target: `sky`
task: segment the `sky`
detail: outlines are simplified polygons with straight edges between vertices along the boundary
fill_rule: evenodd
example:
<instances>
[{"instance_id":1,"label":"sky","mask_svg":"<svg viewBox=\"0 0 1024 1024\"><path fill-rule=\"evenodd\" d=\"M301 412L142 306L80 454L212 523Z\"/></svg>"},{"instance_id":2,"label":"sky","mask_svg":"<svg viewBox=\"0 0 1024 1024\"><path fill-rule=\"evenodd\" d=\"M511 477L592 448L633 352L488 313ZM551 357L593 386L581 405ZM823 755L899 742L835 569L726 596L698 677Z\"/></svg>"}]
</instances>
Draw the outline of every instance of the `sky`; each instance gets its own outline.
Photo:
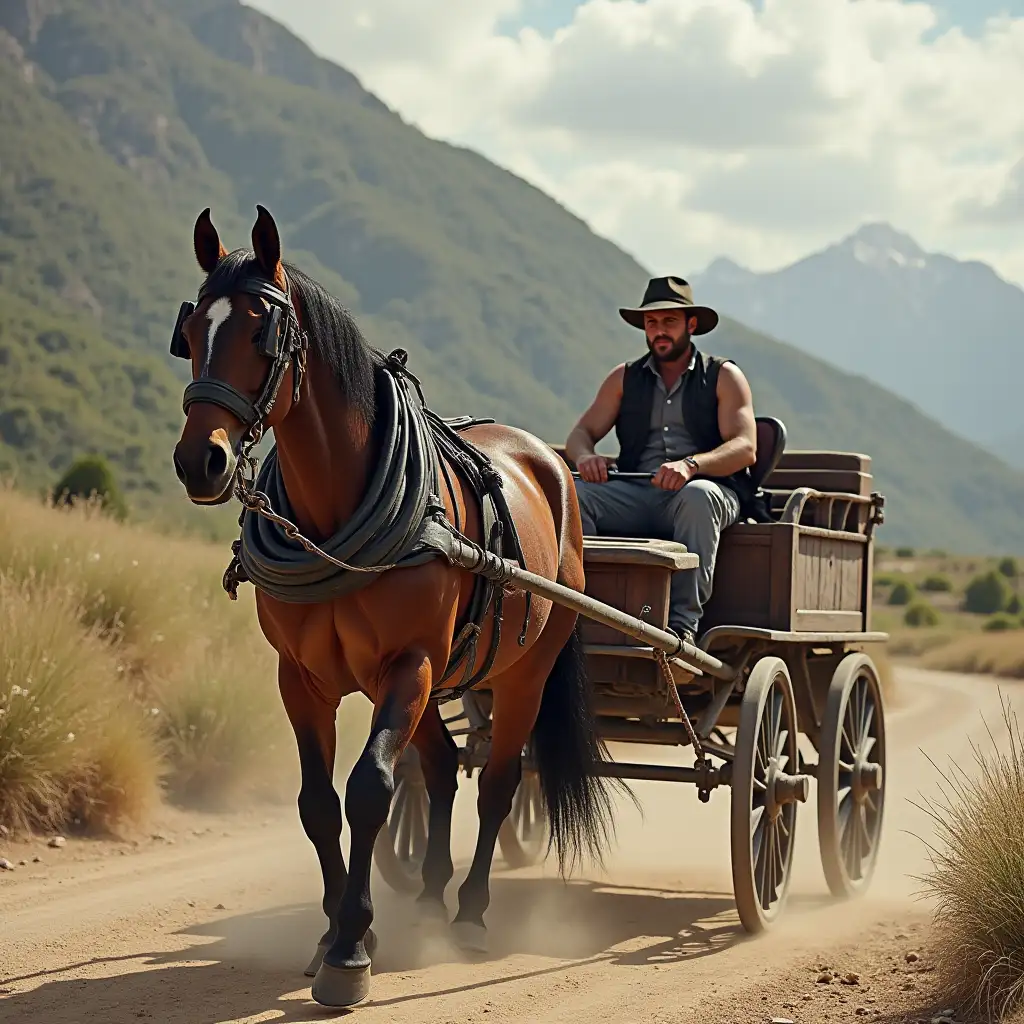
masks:
<instances>
[{"instance_id":1,"label":"sky","mask_svg":"<svg viewBox=\"0 0 1024 1024\"><path fill-rule=\"evenodd\" d=\"M930 251L985 261L1010 281L1024 283L1024 0L381 0L244 0L285 24L320 54L348 68L373 92L429 136L469 147L538 186L656 273L696 274L719 255L760 271L775 269L846 236L866 222L886 221Z\"/></svg>"}]
</instances>

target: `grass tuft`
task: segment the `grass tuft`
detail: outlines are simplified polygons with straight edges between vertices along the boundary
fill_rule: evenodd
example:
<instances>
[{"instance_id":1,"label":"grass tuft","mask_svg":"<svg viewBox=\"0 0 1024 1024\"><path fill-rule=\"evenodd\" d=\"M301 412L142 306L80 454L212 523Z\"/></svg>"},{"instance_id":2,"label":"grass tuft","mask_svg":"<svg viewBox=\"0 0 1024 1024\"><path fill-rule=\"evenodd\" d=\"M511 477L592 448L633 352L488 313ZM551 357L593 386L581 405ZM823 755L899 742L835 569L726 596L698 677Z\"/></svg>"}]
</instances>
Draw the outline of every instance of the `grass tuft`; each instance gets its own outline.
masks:
<instances>
[{"instance_id":1,"label":"grass tuft","mask_svg":"<svg viewBox=\"0 0 1024 1024\"><path fill-rule=\"evenodd\" d=\"M1003 698L1003 718L1008 741L1002 748L988 730L993 747L988 753L971 744L978 771L971 777L956 765L943 776L942 796L923 807L934 823L937 846L930 847L932 870L923 877L927 893L936 898L935 931L938 965L950 998L972 1014L997 1023L1024 1004L1024 738L1007 699Z\"/></svg>"}]
</instances>

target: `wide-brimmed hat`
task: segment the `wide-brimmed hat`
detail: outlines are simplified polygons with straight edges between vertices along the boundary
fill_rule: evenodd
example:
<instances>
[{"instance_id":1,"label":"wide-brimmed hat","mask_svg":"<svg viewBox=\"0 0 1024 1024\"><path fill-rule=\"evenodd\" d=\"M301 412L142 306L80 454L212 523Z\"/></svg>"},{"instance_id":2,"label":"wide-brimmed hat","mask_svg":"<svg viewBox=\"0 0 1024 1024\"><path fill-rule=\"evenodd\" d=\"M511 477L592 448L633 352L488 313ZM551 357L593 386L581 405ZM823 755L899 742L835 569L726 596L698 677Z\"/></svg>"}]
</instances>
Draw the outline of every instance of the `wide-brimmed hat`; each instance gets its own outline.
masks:
<instances>
[{"instance_id":1,"label":"wide-brimmed hat","mask_svg":"<svg viewBox=\"0 0 1024 1024\"><path fill-rule=\"evenodd\" d=\"M698 323L693 333L698 335L710 332L717 326L719 319L718 313L713 308L694 304L691 285L682 278L675 276L669 276L650 279L639 307L618 309L621 317L632 326L643 330L644 324L644 313L648 311L678 308L686 310L687 318L696 316Z\"/></svg>"}]
</instances>

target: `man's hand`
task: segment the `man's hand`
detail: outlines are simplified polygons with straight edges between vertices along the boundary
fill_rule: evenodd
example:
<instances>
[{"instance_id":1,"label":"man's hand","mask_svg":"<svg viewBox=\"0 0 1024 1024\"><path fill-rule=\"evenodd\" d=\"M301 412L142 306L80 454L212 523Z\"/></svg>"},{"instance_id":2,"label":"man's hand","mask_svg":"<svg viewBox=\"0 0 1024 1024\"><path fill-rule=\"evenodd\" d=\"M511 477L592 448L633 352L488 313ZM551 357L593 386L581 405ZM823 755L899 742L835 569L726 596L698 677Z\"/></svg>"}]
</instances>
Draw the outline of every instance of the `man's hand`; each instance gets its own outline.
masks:
<instances>
[{"instance_id":1,"label":"man's hand","mask_svg":"<svg viewBox=\"0 0 1024 1024\"><path fill-rule=\"evenodd\" d=\"M680 489L696 474L696 470L687 462L680 460L662 464L651 481L653 486L672 491L676 491Z\"/></svg>"},{"instance_id":2,"label":"man's hand","mask_svg":"<svg viewBox=\"0 0 1024 1024\"><path fill-rule=\"evenodd\" d=\"M614 458L594 454L580 457L576 465L577 470L583 480L593 483L602 483L608 481L608 466L614 462Z\"/></svg>"}]
</instances>

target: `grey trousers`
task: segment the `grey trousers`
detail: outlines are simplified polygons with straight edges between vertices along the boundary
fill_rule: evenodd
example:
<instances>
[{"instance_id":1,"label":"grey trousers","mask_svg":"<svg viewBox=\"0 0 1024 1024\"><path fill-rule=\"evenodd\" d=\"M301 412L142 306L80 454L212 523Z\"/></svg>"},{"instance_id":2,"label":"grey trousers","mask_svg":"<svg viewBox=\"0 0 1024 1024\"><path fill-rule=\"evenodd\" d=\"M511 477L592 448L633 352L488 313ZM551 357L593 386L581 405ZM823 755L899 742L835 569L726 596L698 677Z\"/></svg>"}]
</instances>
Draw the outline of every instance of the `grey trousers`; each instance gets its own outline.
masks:
<instances>
[{"instance_id":1,"label":"grey trousers","mask_svg":"<svg viewBox=\"0 0 1024 1024\"><path fill-rule=\"evenodd\" d=\"M678 632L684 629L696 631L703 608L710 597L715 563L721 531L737 521L740 509L735 492L712 481L701 479L691 481L678 491L666 491L643 481L613 480L597 484L575 479L584 534L596 536L649 537L679 541L700 558L697 570L681 570L673 574L670 592L669 626Z\"/></svg>"}]
</instances>

